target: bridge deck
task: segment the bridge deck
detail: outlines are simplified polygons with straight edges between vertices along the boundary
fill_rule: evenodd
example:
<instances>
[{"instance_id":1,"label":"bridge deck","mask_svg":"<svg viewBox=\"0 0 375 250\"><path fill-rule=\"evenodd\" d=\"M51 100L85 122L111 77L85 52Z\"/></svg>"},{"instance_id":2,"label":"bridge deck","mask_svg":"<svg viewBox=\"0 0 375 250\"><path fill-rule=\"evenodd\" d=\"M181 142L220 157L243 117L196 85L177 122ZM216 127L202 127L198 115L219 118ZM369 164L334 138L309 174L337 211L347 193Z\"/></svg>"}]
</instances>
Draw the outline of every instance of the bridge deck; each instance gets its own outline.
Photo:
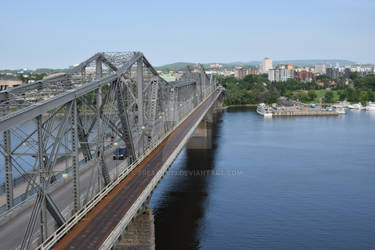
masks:
<instances>
[{"instance_id":1,"label":"bridge deck","mask_svg":"<svg viewBox=\"0 0 375 250\"><path fill-rule=\"evenodd\" d=\"M54 249L98 249L127 212L132 205L138 198L142 192L175 149L181 142L201 116L208 110L221 92L217 90L202 104L168 137L137 167L109 193L107 197L88 213L88 215L84 218L54 246Z\"/></svg>"}]
</instances>

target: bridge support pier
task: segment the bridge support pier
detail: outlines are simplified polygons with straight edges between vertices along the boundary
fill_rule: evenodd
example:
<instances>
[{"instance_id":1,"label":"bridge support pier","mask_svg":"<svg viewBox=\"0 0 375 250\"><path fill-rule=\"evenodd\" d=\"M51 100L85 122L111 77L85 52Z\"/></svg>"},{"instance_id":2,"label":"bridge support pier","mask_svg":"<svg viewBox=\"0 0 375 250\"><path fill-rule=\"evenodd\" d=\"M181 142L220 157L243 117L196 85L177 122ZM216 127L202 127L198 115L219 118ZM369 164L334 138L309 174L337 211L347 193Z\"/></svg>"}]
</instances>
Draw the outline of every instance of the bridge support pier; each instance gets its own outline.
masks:
<instances>
[{"instance_id":1,"label":"bridge support pier","mask_svg":"<svg viewBox=\"0 0 375 250\"><path fill-rule=\"evenodd\" d=\"M128 226L123 238L120 240L115 248L117 250L155 250L155 237L154 218L151 208L145 207L142 212L137 215L132 222Z\"/></svg>"},{"instance_id":2,"label":"bridge support pier","mask_svg":"<svg viewBox=\"0 0 375 250\"><path fill-rule=\"evenodd\" d=\"M215 103L210 109L200 123L193 133L186 145L187 150L188 149L211 149L212 147L212 125L215 119L215 115L218 111L217 107L218 103Z\"/></svg>"}]
</instances>

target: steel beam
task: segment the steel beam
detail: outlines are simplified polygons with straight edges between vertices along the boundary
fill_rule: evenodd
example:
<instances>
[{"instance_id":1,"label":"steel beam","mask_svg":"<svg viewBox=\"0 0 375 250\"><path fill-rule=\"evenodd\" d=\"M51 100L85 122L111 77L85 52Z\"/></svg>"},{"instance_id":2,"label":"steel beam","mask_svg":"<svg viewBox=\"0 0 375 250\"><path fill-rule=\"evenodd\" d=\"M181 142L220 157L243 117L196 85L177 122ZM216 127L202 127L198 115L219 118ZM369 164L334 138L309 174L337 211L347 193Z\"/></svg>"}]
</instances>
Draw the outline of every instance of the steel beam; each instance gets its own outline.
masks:
<instances>
[{"instance_id":1,"label":"steel beam","mask_svg":"<svg viewBox=\"0 0 375 250\"><path fill-rule=\"evenodd\" d=\"M72 103L71 118L71 125L72 147L72 151L73 155L72 160L73 185L73 196L74 208L74 212L78 212L80 208L80 196L79 165L78 143L78 137L77 139L78 133L77 114L77 101L73 99Z\"/></svg>"},{"instance_id":2,"label":"steel beam","mask_svg":"<svg viewBox=\"0 0 375 250\"><path fill-rule=\"evenodd\" d=\"M117 84L117 96L116 96L118 108L119 115L121 122L122 128L121 126L122 133L124 136L124 141L127 148L128 153L129 157L129 164L130 164L136 160L136 156L135 151L131 130L129 123L128 115L124 101L123 90L121 87L121 82L120 80Z\"/></svg>"},{"instance_id":3,"label":"steel beam","mask_svg":"<svg viewBox=\"0 0 375 250\"><path fill-rule=\"evenodd\" d=\"M13 177L12 172L11 151L11 141L10 130L5 130L7 131L3 131L3 136L4 150L6 150L4 157L5 175L5 184L6 202L6 206L8 210L13 207Z\"/></svg>"},{"instance_id":4,"label":"steel beam","mask_svg":"<svg viewBox=\"0 0 375 250\"><path fill-rule=\"evenodd\" d=\"M110 179L109 172L106 165L105 166L104 157L104 139L103 122L102 111L103 113L102 107L103 99L102 86L100 86L97 90L96 96L97 118L98 131L97 134L97 146L96 159L99 166L100 166L105 186L109 183L110 183ZM97 59L96 62L96 79L98 79L102 78L102 64L101 60Z\"/></svg>"},{"instance_id":5,"label":"steel beam","mask_svg":"<svg viewBox=\"0 0 375 250\"><path fill-rule=\"evenodd\" d=\"M46 238L47 240L47 229L46 196L46 191L47 183L46 179L47 172L45 168L45 160L46 154L45 156L44 146L42 121L42 117L40 114L37 118L37 124L38 146L38 150L39 172L40 182L41 192L40 190L41 195L41 199L40 222L41 227L40 232L41 239L42 243Z\"/></svg>"}]
</instances>

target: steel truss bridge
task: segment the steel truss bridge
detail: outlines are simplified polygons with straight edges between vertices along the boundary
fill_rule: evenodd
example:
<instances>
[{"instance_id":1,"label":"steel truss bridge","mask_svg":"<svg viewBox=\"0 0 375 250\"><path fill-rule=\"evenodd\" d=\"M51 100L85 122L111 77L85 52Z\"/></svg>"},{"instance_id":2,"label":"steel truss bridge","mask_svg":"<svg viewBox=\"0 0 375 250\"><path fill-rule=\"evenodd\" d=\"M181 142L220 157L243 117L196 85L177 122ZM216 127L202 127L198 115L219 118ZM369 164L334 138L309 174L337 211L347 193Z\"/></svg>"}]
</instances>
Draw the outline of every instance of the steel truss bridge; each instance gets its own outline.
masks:
<instances>
[{"instance_id":1,"label":"steel truss bridge","mask_svg":"<svg viewBox=\"0 0 375 250\"><path fill-rule=\"evenodd\" d=\"M64 248L111 248L134 216L148 198L195 128L215 102L222 91L212 76L208 76L200 64L193 69L188 68L179 81L169 82L163 80L141 52L118 52L113 53L98 53L65 73L57 74L44 79L0 92L0 174L1 178L0 211L0 239L1 249ZM121 146L126 148L128 157L122 161L112 161L112 152Z\"/></svg>"}]
</instances>

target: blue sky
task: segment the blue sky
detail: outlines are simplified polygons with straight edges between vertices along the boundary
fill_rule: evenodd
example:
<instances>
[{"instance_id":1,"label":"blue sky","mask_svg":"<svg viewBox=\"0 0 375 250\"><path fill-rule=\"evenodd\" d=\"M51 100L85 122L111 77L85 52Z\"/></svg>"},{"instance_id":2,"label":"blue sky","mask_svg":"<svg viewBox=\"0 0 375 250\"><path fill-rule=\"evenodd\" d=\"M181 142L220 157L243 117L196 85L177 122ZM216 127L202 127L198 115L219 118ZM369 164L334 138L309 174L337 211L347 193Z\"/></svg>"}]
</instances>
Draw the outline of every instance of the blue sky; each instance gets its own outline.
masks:
<instances>
[{"instance_id":1,"label":"blue sky","mask_svg":"<svg viewBox=\"0 0 375 250\"><path fill-rule=\"evenodd\" d=\"M296 59L346 59L366 63L375 63L375 0L361 0L269 1L263 0L249 1L194 1L110 1L46 1L32 0L34 1L1 0L0 11L0 69L11 68L65 67L82 61L98 51L120 51L133 50L142 51L153 65L184 61L205 63L260 60L267 56L275 60Z\"/></svg>"}]
</instances>

